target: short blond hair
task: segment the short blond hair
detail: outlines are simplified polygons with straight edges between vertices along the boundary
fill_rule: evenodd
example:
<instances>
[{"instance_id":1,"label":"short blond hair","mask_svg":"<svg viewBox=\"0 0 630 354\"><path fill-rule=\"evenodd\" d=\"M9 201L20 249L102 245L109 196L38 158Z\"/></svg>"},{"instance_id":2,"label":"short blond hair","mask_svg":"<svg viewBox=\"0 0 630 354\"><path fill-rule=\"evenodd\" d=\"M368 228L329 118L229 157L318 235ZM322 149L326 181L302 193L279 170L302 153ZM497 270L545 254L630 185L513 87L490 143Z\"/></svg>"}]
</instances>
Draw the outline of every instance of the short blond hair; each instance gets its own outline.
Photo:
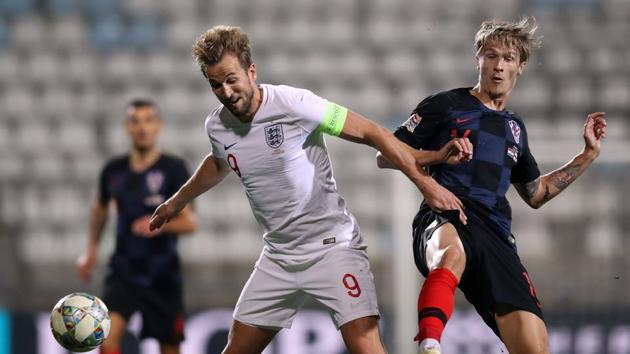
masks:
<instances>
[{"instance_id":1,"label":"short blond hair","mask_svg":"<svg viewBox=\"0 0 630 354\"><path fill-rule=\"evenodd\" d=\"M199 66L204 76L206 76L206 70L208 66L215 65L223 58L225 54L230 53L237 57L243 69L247 70L252 63L251 49L249 39L246 33L242 31L239 27L219 25L211 28L197 38L192 47L192 55L196 62Z\"/></svg>"},{"instance_id":2,"label":"short blond hair","mask_svg":"<svg viewBox=\"0 0 630 354\"><path fill-rule=\"evenodd\" d=\"M535 18L531 17L525 17L515 22L502 21L495 19L483 22L475 36L475 44L476 56L479 56L484 48L490 43L496 43L508 47L516 47L519 53L520 62L527 62L529 58L531 49L540 47L542 42L542 37L535 37L534 34L538 27Z\"/></svg>"}]
</instances>

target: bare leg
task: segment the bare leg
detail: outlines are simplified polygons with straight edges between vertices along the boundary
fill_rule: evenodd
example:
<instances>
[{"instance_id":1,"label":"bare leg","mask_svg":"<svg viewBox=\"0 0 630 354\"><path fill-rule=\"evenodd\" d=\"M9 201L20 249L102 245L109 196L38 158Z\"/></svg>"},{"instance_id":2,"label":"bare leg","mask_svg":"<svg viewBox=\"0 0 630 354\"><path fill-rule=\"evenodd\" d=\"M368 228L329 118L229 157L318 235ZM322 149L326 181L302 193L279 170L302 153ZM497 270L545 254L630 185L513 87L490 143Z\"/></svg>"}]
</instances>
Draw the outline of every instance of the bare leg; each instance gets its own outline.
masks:
<instances>
[{"instance_id":1,"label":"bare leg","mask_svg":"<svg viewBox=\"0 0 630 354\"><path fill-rule=\"evenodd\" d=\"M342 336L350 354L385 354L385 350L381 340L376 316L370 316L357 319L344 324L340 329Z\"/></svg>"},{"instance_id":2,"label":"bare leg","mask_svg":"<svg viewBox=\"0 0 630 354\"><path fill-rule=\"evenodd\" d=\"M180 352L180 346L176 344L170 344L160 343L160 350L161 354L179 354Z\"/></svg>"},{"instance_id":3,"label":"bare leg","mask_svg":"<svg viewBox=\"0 0 630 354\"><path fill-rule=\"evenodd\" d=\"M123 316L117 312L110 312L111 325L110 326L110 331L108 336L101 346L101 353L107 354L111 352L120 353L120 345L121 341L126 329L127 323Z\"/></svg>"},{"instance_id":4,"label":"bare leg","mask_svg":"<svg viewBox=\"0 0 630 354\"><path fill-rule=\"evenodd\" d=\"M466 262L466 255L461 241L454 226L449 223L445 223L436 230L431 238L427 243L426 256L429 270L431 271L437 268L445 268L449 270L460 280L464 270Z\"/></svg>"},{"instance_id":5,"label":"bare leg","mask_svg":"<svg viewBox=\"0 0 630 354\"><path fill-rule=\"evenodd\" d=\"M272 340L278 331L277 330L265 329L244 324L236 320L234 321L228 337L228 344L221 354L260 354Z\"/></svg>"},{"instance_id":6,"label":"bare leg","mask_svg":"<svg viewBox=\"0 0 630 354\"><path fill-rule=\"evenodd\" d=\"M544 323L539 317L532 313L522 310L518 310L502 315L495 315L495 317L502 340L505 344L510 354L549 354L548 337L546 327Z\"/></svg>"}]
</instances>

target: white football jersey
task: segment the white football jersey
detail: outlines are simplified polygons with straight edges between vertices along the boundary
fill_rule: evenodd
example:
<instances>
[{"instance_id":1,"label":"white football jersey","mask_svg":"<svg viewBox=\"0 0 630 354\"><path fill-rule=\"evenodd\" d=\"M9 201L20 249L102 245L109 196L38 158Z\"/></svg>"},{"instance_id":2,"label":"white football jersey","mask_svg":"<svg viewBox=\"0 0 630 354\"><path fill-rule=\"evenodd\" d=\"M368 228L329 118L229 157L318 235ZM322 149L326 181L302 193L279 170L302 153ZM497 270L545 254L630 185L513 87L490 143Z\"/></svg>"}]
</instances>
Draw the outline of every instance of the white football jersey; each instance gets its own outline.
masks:
<instances>
[{"instance_id":1,"label":"white football jersey","mask_svg":"<svg viewBox=\"0 0 630 354\"><path fill-rule=\"evenodd\" d=\"M205 127L211 142L213 155L226 161L242 182L254 215L263 230L264 250L271 259L287 266L304 264L332 247L341 246L357 248L365 248L356 220L346 209L345 202L338 192L322 131L318 129L323 120L328 101L307 90L290 87L262 84L262 104L250 123L241 123L223 104L213 110L206 120Z\"/></svg>"}]
</instances>

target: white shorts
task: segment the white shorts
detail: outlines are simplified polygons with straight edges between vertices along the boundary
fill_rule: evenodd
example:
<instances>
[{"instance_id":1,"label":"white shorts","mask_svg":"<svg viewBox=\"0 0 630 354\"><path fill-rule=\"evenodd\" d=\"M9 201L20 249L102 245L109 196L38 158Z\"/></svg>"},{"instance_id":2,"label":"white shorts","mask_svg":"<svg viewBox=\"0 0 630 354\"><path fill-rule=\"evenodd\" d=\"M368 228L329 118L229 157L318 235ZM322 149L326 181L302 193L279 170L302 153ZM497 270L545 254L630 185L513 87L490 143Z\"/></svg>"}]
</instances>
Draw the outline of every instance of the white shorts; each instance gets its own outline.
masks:
<instances>
[{"instance_id":1,"label":"white shorts","mask_svg":"<svg viewBox=\"0 0 630 354\"><path fill-rule=\"evenodd\" d=\"M292 322L307 296L311 296L328 309L335 326L339 329L343 324L359 318L370 316L380 316L377 303L373 274L371 272L366 251L341 247L337 247L327 252L311 265L298 271L289 271L272 261L263 253L257 262L254 270L242 291L233 314L234 320L254 326L278 329L291 327Z\"/></svg>"}]
</instances>

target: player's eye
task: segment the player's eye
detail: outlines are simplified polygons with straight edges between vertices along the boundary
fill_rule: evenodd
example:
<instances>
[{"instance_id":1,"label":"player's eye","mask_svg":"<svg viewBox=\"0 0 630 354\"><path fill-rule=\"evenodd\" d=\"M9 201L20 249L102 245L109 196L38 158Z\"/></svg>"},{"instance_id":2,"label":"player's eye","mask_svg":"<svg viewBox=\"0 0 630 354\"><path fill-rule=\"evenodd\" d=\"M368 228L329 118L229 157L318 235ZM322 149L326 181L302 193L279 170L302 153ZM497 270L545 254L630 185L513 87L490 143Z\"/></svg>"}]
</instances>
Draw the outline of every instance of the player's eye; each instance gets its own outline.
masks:
<instances>
[{"instance_id":1,"label":"player's eye","mask_svg":"<svg viewBox=\"0 0 630 354\"><path fill-rule=\"evenodd\" d=\"M217 89L221 87L222 86L221 83L211 80L209 80L209 82L211 86L213 89Z\"/></svg>"}]
</instances>

